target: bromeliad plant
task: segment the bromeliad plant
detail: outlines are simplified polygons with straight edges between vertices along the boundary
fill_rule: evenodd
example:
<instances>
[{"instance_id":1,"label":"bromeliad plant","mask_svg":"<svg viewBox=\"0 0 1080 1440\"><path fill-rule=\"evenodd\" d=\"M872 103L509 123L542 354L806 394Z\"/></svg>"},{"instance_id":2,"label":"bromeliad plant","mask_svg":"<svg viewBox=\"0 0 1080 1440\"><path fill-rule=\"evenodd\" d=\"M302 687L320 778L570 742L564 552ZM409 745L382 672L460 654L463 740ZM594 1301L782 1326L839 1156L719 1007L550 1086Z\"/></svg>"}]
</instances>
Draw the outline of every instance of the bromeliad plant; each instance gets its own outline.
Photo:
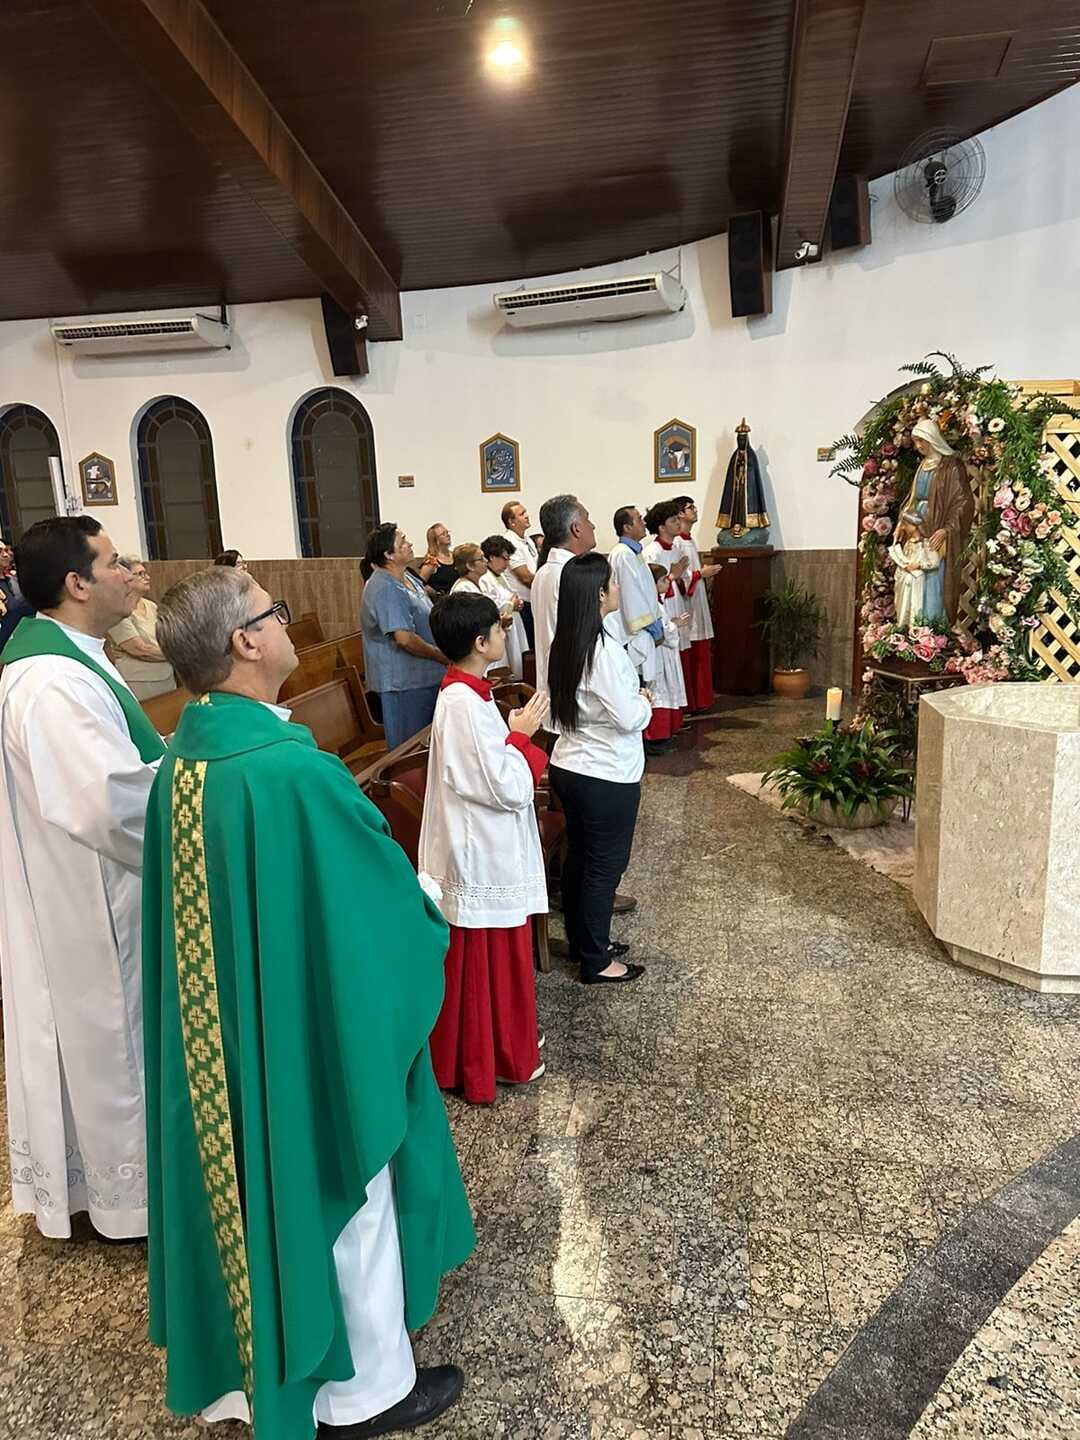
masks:
<instances>
[{"instance_id":1,"label":"bromeliad plant","mask_svg":"<svg viewBox=\"0 0 1080 1440\"><path fill-rule=\"evenodd\" d=\"M782 797L783 809L796 809L812 817L830 805L850 820L863 805L879 812L887 803L913 796L913 773L905 761L903 738L891 730L878 730L871 722L858 726L838 726L829 721L819 733L796 741L792 747L775 758L762 778L762 786L773 783Z\"/></svg>"}]
</instances>

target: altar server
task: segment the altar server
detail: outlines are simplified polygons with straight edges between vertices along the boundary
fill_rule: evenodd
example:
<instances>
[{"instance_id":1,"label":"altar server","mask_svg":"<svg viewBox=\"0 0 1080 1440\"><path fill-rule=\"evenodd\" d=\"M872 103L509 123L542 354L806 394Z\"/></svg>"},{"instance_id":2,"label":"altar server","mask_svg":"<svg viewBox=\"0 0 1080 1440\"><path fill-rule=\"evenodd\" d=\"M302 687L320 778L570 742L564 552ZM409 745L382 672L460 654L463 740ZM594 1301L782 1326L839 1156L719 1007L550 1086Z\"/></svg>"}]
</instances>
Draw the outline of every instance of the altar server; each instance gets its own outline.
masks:
<instances>
[{"instance_id":1,"label":"altar server","mask_svg":"<svg viewBox=\"0 0 1080 1440\"><path fill-rule=\"evenodd\" d=\"M689 613L681 610L673 620L665 614L663 620L663 640L655 649L654 674L649 684L653 708L653 717L650 727L654 734L645 733L646 752L653 755L667 753L674 736L682 727L686 701L686 693L680 656L680 640L690 622ZM660 565L652 564L649 569L660 603L664 604L673 586L668 572Z\"/></svg>"},{"instance_id":2,"label":"altar server","mask_svg":"<svg viewBox=\"0 0 1080 1440\"><path fill-rule=\"evenodd\" d=\"M710 709L713 702L712 673L712 642L714 631L706 582L719 572L719 565L703 563L691 530L699 519L696 505L690 496L675 497L675 503L681 507L678 516L680 529L674 543L676 552L688 559L688 566L679 584L686 598L690 621L680 645L680 655L690 713L698 713Z\"/></svg>"},{"instance_id":3,"label":"altar server","mask_svg":"<svg viewBox=\"0 0 1080 1440\"><path fill-rule=\"evenodd\" d=\"M14 1210L34 1215L40 1232L53 1238L70 1238L72 1214L87 1211L96 1230L112 1240L146 1235L145 1131L141 988L139 974L141 872L146 804L164 746L134 696L105 654L105 635L132 612L138 596L98 520L81 516L46 519L27 529L15 551L23 595L38 615L22 620L0 656L0 926L8 1122Z\"/></svg>"},{"instance_id":4,"label":"altar server","mask_svg":"<svg viewBox=\"0 0 1080 1440\"><path fill-rule=\"evenodd\" d=\"M679 585L689 566L689 558L675 551L675 541L680 529L680 505L674 501L660 501L651 508L645 518L646 526L655 538L646 545L643 553L649 565L659 567L667 577L667 583L657 587L665 617L677 627L676 643L681 648L687 627L685 601ZM681 665L677 664L678 677L671 676L671 684L665 687L664 704L656 703L652 720L645 733L646 747L650 753L661 753L670 747L670 742L682 727L687 700Z\"/></svg>"},{"instance_id":5,"label":"altar server","mask_svg":"<svg viewBox=\"0 0 1080 1440\"><path fill-rule=\"evenodd\" d=\"M158 641L182 683L201 700L186 706L150 798L145 862L144 963L148 1137L150 1339L167 1350L167 1403L172 1410L213 1420L254 1418L257 1440L302 1440L313 1435L348 1440L411 1429L447 1410L461 1391L464 1376L453 1365L417 1370L407 1330L425 1324L435 1308L442 1273L465 1260L473 1245L472 1225L443 1103L432 1074L428 1038L441 1004L447 928L382 819L338 757L318 750L310 733L273 702L297 662L287 630L288 609L242 572L218 568L194 574L172 588L160 603Z\"/></svg>"},{"instance_id":6,"label":"altar server","mask_svg":"<svg viewBox=\"0 0 1080 1440\"><path fill-rule=\"evenodd\" d=\"M433 721L419 852L421 881L441 896L440 907L450 926L445 999L430 1041L436 1078L447 1089L461 1088L470 1103L493 1103L497 1080L520 1085L543 1075L538 1048L531 916L548 911L547 889L534 802L535 786L547 763L546 753L530 741L546 714L546 697L538 692L506 721L495 704L485 670L502 663L506 643L497 608L488 597L458 592L435 604L431 626L438 645L451 662L442 686Z\"/></svg>"},{"instance_id":7,"label":"altar server","mask_svg":"<svg viewBox=\"0 0 1080 1440\"><path fill-rule=\"evenodd\" d=\"M636 506L619 507L615 513L613 523L618 542L609 554L609 562L616 580L620 599L618 617L624 633L627 652L643 683L649 684L656 674L656 647L663 643L664 631L662 610L658 601L656 584L643 554L643 545L647 532L644 520ZM617 621L614 614L609 621L609 627Z\"/></svg>"}]
</instances>

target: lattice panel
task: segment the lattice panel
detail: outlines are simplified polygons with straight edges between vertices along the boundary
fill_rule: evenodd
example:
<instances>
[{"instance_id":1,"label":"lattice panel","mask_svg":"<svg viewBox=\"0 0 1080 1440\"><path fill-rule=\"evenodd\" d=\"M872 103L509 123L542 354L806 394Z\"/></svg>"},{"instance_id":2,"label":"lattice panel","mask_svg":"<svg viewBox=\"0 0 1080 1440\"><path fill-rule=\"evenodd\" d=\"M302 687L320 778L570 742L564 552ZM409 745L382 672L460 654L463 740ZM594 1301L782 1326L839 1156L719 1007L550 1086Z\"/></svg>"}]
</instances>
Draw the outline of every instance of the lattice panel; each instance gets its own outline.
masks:
<instances>
[{"instance_id":1,"label":"lattice panel","mask_svg":"<svg viewBox=\"0 0 1080 1440\"><path fill-rule=\"evenodd\" d=\"M1053 478L1063 512L1072 518L1063 527L1057 548L1069 572L1074 607L1080 608L1080 421L1067 417L1056 417L1046 430L1046 450L1054 459ZM1032 632L1032 657L1046 672L1048 678L1066 682L1080 681L1080 627L1066 612L1063 594L1052 591L1050 608L1043 614L1040 628Z\"/></svg>"}]
</instances>

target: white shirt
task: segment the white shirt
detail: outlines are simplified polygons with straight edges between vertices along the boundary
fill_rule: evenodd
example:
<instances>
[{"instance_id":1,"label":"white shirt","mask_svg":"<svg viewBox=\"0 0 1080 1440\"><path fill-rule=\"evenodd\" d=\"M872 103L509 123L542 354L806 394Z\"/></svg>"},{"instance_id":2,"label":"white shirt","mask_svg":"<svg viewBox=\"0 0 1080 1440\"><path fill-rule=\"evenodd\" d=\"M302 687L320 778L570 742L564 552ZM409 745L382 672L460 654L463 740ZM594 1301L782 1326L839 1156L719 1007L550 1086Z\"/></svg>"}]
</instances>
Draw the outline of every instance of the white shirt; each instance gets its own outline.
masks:
<instances>
[{"instance_id":1,"label":"white shirt","mask_svg":"<svg viewBox=\"0 0 1080 1440\"><path fill-rule=\"evenodd\" d=\"M562 568L569 561L575 558L573 552L559 547L551 547L545 564L537 572L531 591L535 642L537 690L547 692L547 680L548 659L556 627L559 589Z\"/></svg>"},{"instance_id":2,"label":"white shirt","mask_svg":"<svg viewBox=\"0 0 1080 1440\"><path fill-rule=\"evenodd\" d=\"M147 1233L140 932L141 869L146 806L156 767L143 762L129 735L122 708L106 681L71 657L42 655L11 663L0 677L0 962L3 972L5 1055L14 1209L34 1215L43 1234L67 1238L72 1214L88 1208L96 1229L116 1239ZM68 638L101 668L125 684L104 654L104 641L61 625Z\"/></svg>"},{"instance_id":3,"label":"white shirt","mask_svg":"<svg viewBox=\"0 0 1080 1440\"><path fill-rule=\"evenodd\" d=\"M631 661L615 636L607 632L597 641L591 672L583 677L577 691L578 727L575 731L562 731L556 722L554 727L559 733L551 758L551 765L595 778L620 783L634 783L640 780L644 767L644 752L641 733L650 723L652 711L649 701L640 694L640 681Z\"/></svg>"},{"instance_id":4,"label":"white shirt","mask_svg":"<svg viewBox=\"0 0 1080 1440\"><path fill-rule=\"evenodd\" d=\"M467 928L511 928L548 909L547 888L534 802L535 784L527 759L507 741L508 727L496 705L462 682L448 684L439 694L432 723L427 782L418 857L421 882L431 894L430 879L441 889L440 909L448 923Z\"/></svg>"},{"instance_id":5,"label":"white shirt","mask_svg":"<svg viewBox=\"0 0 1080 1440\"><path fill-rule=\"evenodd\" d=\"M531 598L531 588L523 583L512 573L515 568L528 567L536 575L538 567L538 548L529 535L519 536L515 531L507 530L504 535L513 547L513 551L506 574L508 583L512 592L525 602L529 602Z\"/></svg>"}]
</instances>

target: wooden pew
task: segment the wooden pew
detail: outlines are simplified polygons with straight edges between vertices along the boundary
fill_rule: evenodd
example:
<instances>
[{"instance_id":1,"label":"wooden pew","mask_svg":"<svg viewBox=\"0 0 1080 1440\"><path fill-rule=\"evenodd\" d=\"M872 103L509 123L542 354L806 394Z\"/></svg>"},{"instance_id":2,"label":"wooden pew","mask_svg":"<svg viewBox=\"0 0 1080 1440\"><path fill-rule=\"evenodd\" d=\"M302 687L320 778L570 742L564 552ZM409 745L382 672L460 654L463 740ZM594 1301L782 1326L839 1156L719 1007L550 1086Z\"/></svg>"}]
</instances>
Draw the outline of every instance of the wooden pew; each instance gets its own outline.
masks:
<instances>
[{"instance_id":1,"label":"wooden pew","mask_svg":"<svg viewBox=\"0 0 1080 1440\"><path fill-rule=\"evenodd\" d=\"M317 614L313 612L309 612L292 622L287 629L296 649L306 648L323 642L324 636L320 620Z\"/></svg>"},{"instance_id":2,"label":"wooden pew","mask_svg":"<svg viewBox=\"0 0 1080 1440\"><path fill-rule=\"evenodd\" d=\"M307 726L311 730L319 749L338 755L354 775L370 766L379 755L385 753L385 740L372 734L372 724L358 676L349 668L327 683L296 697L290 701L293 722Z\"/></svg>"},{"instance_id":3,"label":"wooden pew","mask_svg":"<svg viewBox=\"0 0 1080 1440\"><path fill-rule=\"evenodd\" d=\"M279 695L279 703L286 704L294 697L330 682L342 664L337 641L324 641L318 644L297 650L298 667L285 681Z\"/></svg>"},{"instance_id":4,"label":"wooden pew","mask_svg":"<svg viewBox=\"0 0 1080 1440\"><path fill-rule=\"evenodd\" d=\"M158 732L164 737L171 736L176 730L182 711L192 696L185 688L179 687L173 690L142 701L142 707Z\"/></svg>"},{"instance_id":5,"label":"wooden pew","mask_svg":"<svg viewBox=\"0 0 1080 1440\"><path fill-rule=\"evenodd\" d=\"M336 642L342 665L354 667L363 680L365 676L365 666L362 633L358 631L339 638Z\"/></svg>"}]
</instances>

